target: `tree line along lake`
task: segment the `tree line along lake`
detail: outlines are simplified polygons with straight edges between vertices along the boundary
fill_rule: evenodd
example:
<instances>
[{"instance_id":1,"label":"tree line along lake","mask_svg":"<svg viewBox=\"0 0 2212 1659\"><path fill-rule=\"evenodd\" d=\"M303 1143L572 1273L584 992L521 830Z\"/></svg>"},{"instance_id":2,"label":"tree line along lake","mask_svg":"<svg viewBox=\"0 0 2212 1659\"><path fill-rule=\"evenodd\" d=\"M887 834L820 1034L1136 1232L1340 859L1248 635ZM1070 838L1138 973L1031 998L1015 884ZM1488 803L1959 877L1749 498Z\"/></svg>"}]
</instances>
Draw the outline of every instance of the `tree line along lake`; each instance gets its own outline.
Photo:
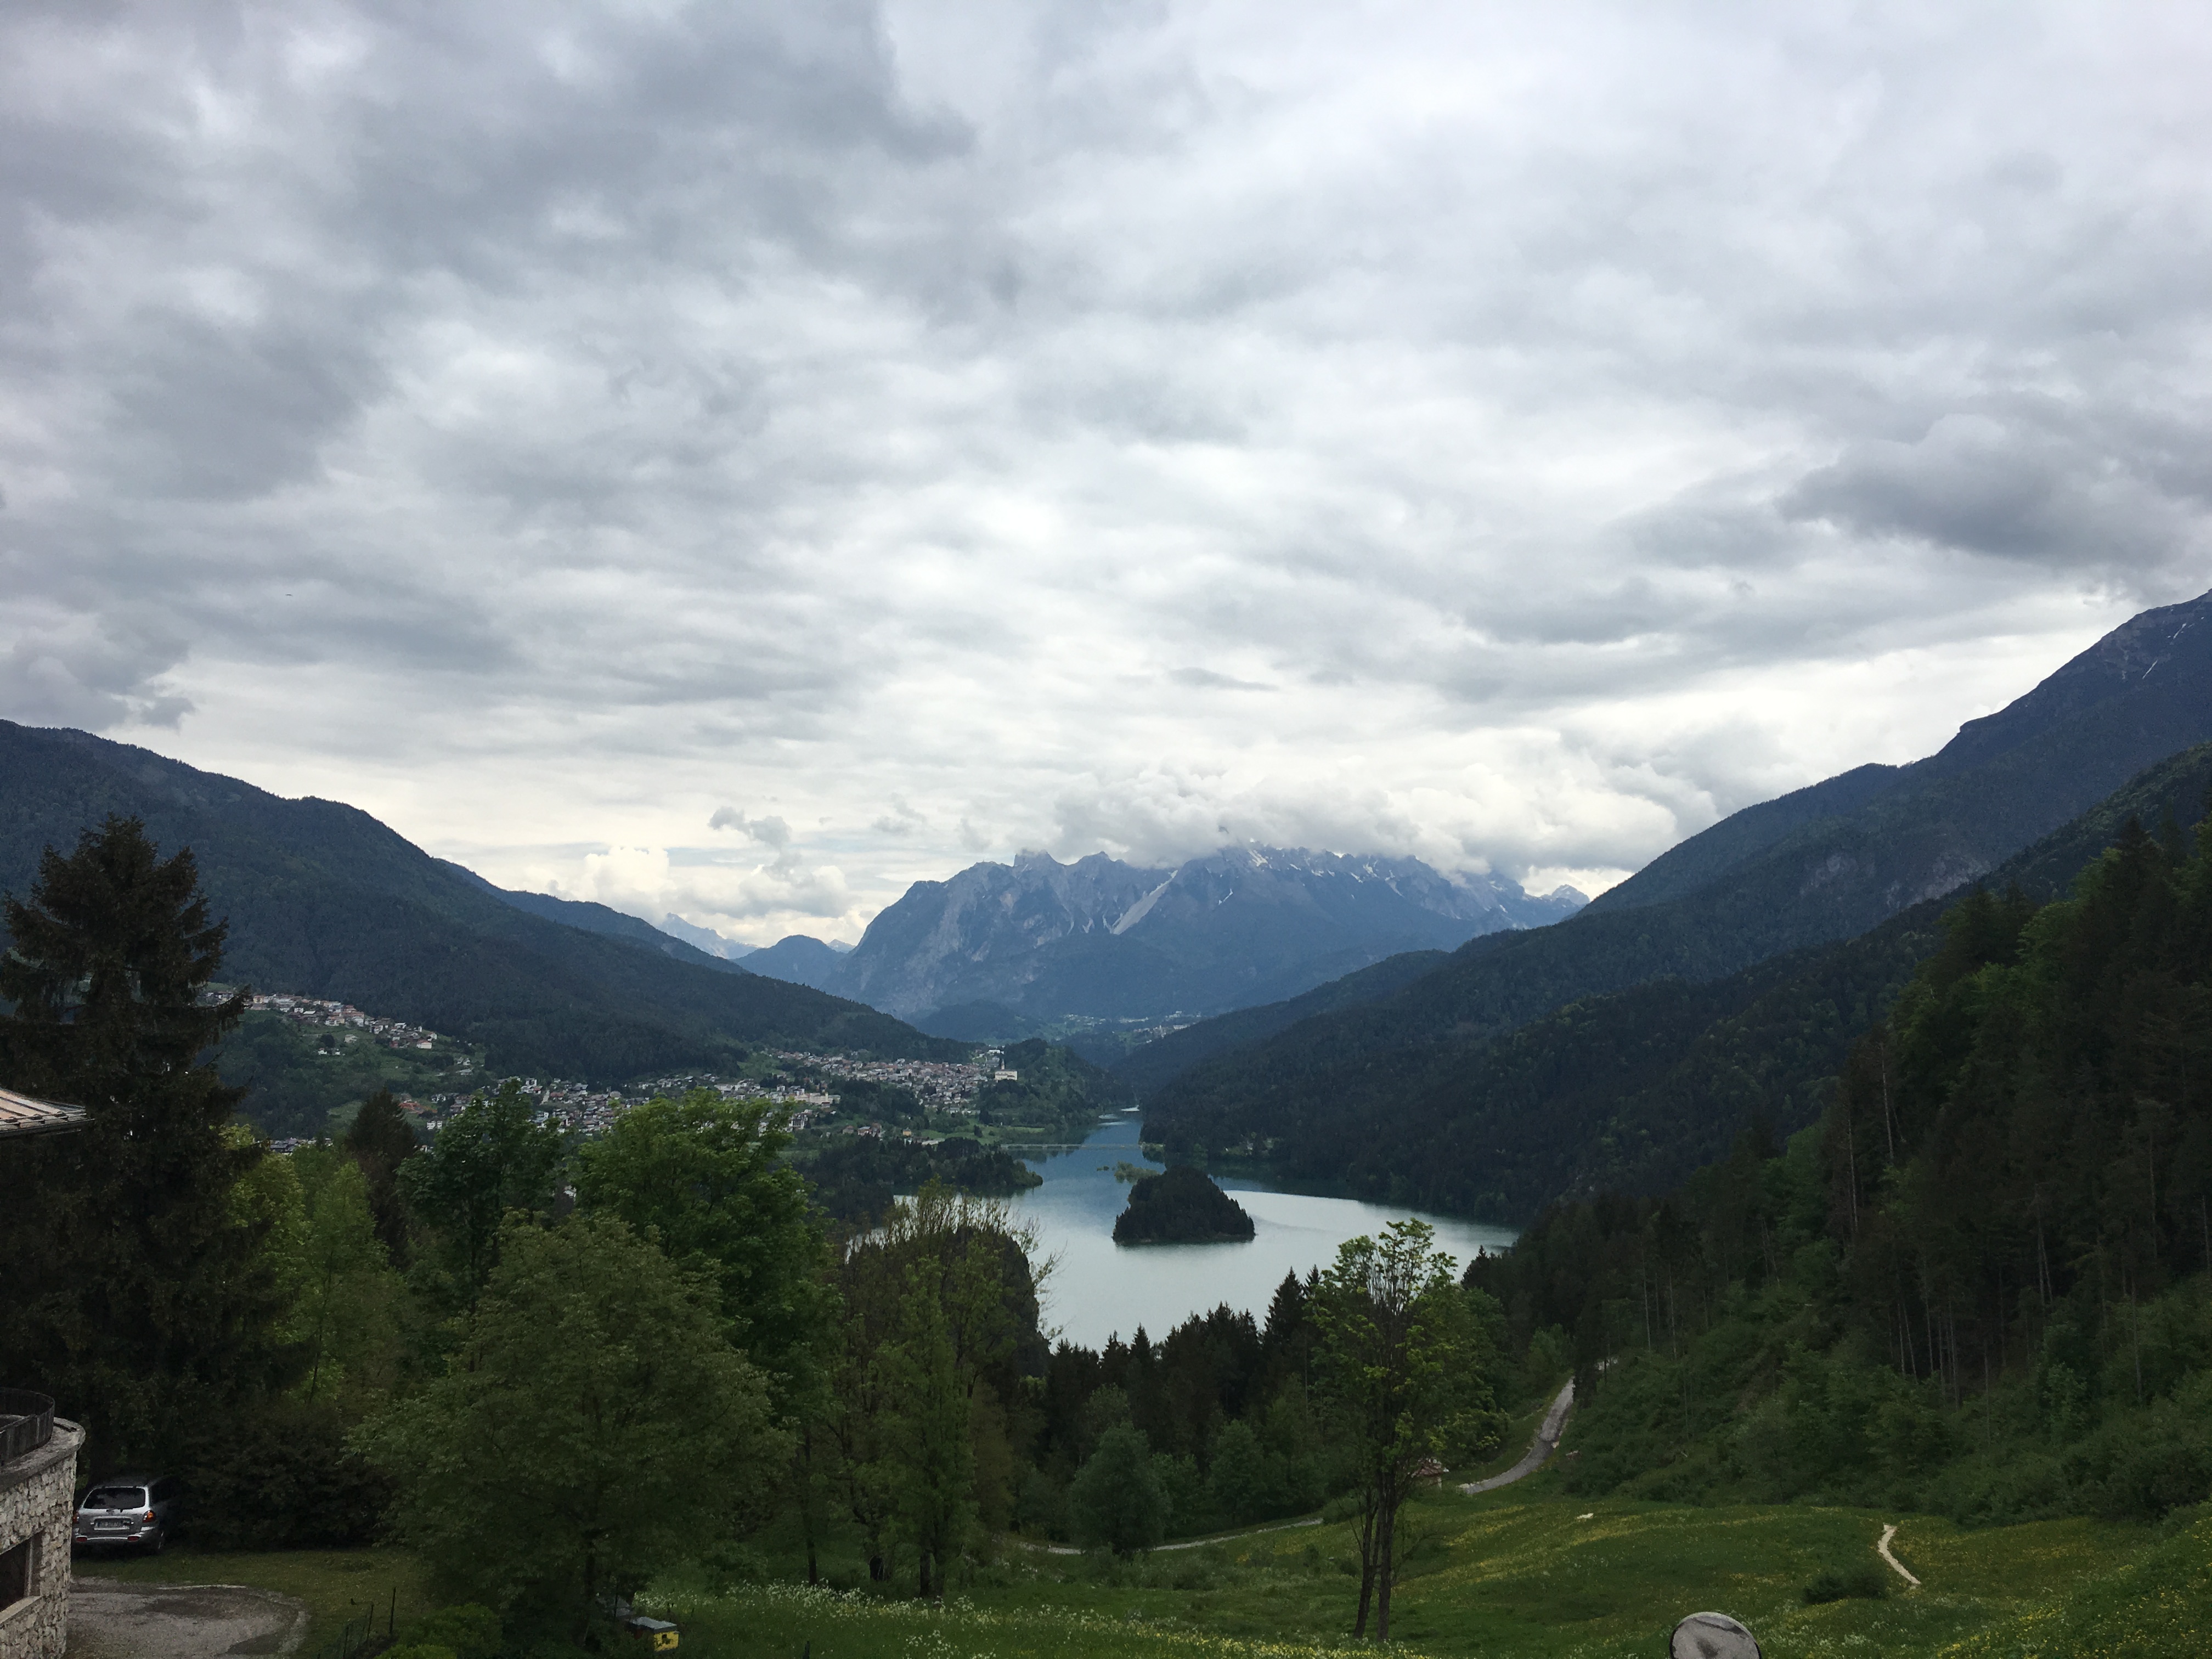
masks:
<instances>
[{"instance_id":1,"label":"tree line along lake","mask_svg":"<svg viewBox=\"0 0 2212 1659\"><path fill-rule=\"evenodd\" d=\"M1435 1228L1437 1244L1464 1266L1480 1249L1498 1251L1514 1243L1516 1230L1351 1200L1279 1191L1259 1182L1226 1176L1218 1183L1252 1215L1256 1234L1249 1242L1117 1246L1110 1235L1130 1189L1115 1173L1122 1162L1158 1170L1141 1152L1139 1119L1133 1114L1102 1123L1078 1149L1024 1158L1044 1182L1006 1200L1012 1222L1036 1227L1042 1257L1053 1263L1044 1289L1043 1326L1069 1341L1097 1350L1115 1334L1127 1341L1140 1325L1156 1341L1188 1316L1224 1304L1263 1320L1269 1299L1286 1273L1305 1273L1332 1261L1340 1243L1415 1214Z\"/></svg>"}]
</instances>

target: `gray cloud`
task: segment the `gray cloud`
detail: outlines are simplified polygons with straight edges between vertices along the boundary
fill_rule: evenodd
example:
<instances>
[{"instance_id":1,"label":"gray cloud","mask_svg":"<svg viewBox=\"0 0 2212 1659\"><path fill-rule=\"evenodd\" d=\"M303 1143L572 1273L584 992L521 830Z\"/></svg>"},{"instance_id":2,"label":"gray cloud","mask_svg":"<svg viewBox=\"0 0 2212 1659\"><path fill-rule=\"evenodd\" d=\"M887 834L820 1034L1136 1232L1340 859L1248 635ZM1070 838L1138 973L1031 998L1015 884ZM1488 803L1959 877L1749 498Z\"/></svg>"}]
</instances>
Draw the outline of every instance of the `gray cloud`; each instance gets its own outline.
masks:
<instances>
[{"instance_id":1,"label":"gray cloud","mask_svg":"<svg viewBox=\"0 0 2212 1659\"><path fill-rule=\"evenodd\" d=\"M771 937L791 924L848 931L909 880L1027 844L1168 860L1231 837L1392 851L1595 886L1735 805L1856 763L1922 753L2135 608L2204 588L2212 450L2204 406L2212 35L2185 11L1638 7L920 6L903 0L536 9L496 1L11 8L0 36L0 714L122 732L276 787L345 795L493 873Z\"/></svg>"},{"instance_id":2,"label":"gray cloud","mask_svg":"<svg viewBox=\"0 0 2212 1659\"><path fill-rule=\"evenodd\" d=\"M893 795L890 809L873 819L869 825L870 831L876 836L902 837L918 833L927 827L929 818L900 797Z\"/></svg>"},{"instance_id":3,"label":"gray cloud","mask_svg":"<svg viewBox=\"0 0 2212 1659\"><path fill-rule=\"evenodd\" d=\"M2082 571L2103 568L2124 577L2154 577L2182 552L2203 552L2202 501L2179 495L2143 468L2136 446L2098 442L2095 436L2026 420L2005 421L1977 413L1940 417L1917 442L1871 439L1854 444L1837 463L1810 473L1782 499L1781 508L1790 519L1825 519L1847 532L1871 538L1899 536L1976 553Z\"/></svg>"},{"instance_id":4,"label":"gray cloud","mask_svg":"<svg viewBox=\"0 0 2212 1659\"><path fill-rule=\"evenodd\" d=\"M63 609L20 591L13 610L14 636L0 652L0 709L20 722L98 728L126 724L174 728L194 705L166 677L185 656L184 645L173 635L132 626L125 617L106 618Z\"/></svg>"},{"instance_id":5,"label":"gray cloud","mask_svg":"<svg viewBox=\"0 0 2212 1659\"><path fill-rule=\"evenodd\" d=\"M735 830L751 841L773 849L781 856L791 847L792 831L782 817L774 816L750 818L740 810L726 806L717 809L709 820L709 828Z\"/></svg>"},{"instance_id":6,"label":"gray cloud","mask_svg":"<svg viewBox=\"0 0 2212 1659\"><path fill-rule=\"evenodd\" d=\"M1185 667L1172 671L1168 677L1175 684L1192 689L1224 690L1243 691L1272 691L1278 688L1266 683L1237 678L1199 667Z\"/></svg>"}]
</instances>

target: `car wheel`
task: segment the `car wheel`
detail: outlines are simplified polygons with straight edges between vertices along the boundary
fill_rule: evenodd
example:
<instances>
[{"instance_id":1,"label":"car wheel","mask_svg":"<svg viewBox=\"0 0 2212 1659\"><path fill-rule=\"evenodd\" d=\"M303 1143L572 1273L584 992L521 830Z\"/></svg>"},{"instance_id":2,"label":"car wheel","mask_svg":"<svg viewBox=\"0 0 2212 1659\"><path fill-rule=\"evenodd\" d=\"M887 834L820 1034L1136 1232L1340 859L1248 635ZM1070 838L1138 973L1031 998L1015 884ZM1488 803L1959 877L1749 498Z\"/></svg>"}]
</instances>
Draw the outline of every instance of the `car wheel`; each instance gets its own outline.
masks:
<instances>
[{"instance_id":1,"label":"car wheel","mask_svg":"<svg viewBox=\"0 0 2212 1659\"><path fill-rule=\"evenodd\" d=\"M166 1529L156 1529L144 1545L145 1553L150 1555L159 1555L166 1546Z\"/></svg>"}]
</instances>

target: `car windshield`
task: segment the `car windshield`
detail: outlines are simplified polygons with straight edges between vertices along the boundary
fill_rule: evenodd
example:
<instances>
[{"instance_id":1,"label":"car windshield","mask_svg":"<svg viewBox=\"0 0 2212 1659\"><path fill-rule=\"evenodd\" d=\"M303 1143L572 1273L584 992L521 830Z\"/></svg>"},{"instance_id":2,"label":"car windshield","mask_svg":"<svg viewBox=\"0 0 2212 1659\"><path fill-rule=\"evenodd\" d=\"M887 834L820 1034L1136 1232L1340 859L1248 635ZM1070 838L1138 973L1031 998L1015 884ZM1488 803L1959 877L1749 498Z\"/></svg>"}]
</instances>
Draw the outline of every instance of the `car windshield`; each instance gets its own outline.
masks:
<instances>
[{"instance_id":1,"label":"car windshield","mask_svg":"<svg viewBox=\"0 0 2212 1659\"><path fill-rule=\"evenodd\" d=\"M145 1503L144 1489L138 1487L111 1486L91 1492L83 1506L89 1510L120 1510L142 1508Z\"/></svg>"}]
</instances>

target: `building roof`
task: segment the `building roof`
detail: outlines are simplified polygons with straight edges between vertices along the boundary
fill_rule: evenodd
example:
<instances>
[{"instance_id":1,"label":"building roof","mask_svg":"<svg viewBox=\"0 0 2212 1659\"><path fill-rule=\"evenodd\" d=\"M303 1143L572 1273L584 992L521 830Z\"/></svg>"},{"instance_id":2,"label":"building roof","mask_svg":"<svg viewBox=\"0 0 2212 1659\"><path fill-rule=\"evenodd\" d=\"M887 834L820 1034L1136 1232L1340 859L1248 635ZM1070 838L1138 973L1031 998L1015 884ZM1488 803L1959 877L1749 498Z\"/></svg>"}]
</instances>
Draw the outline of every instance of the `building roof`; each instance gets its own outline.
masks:
<instances>
[{"instance_id":1,"label":"building roof","mask_svg":"<svg viewBox=\"0 0 2212 1659\"><path fill-rule=\"evenodd\" d=\"M0 1089L0 1137L35 1134L76 1129L83 1126L87 1116L84 1108L39 1100L9 1090Z\"/></svg>"}]
</instances>

